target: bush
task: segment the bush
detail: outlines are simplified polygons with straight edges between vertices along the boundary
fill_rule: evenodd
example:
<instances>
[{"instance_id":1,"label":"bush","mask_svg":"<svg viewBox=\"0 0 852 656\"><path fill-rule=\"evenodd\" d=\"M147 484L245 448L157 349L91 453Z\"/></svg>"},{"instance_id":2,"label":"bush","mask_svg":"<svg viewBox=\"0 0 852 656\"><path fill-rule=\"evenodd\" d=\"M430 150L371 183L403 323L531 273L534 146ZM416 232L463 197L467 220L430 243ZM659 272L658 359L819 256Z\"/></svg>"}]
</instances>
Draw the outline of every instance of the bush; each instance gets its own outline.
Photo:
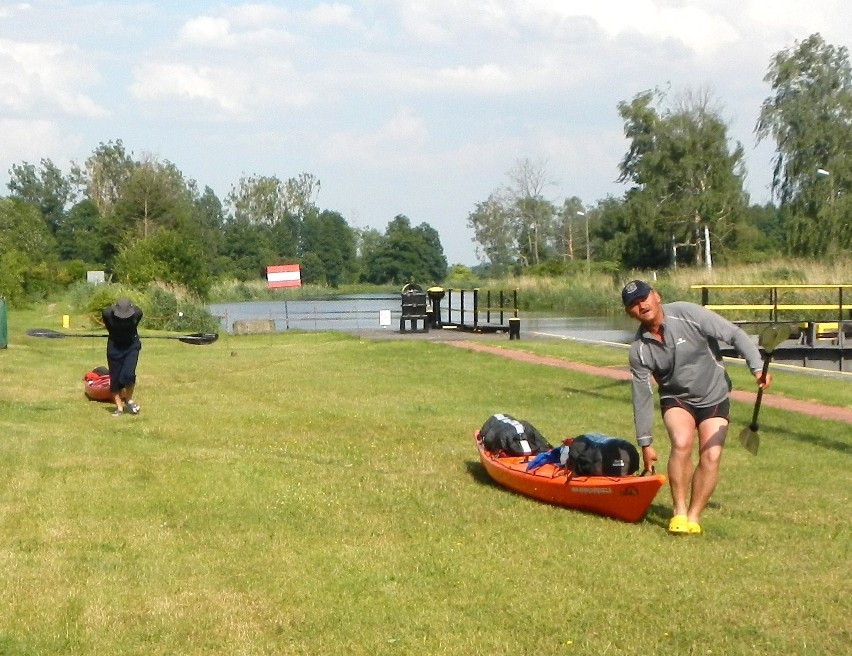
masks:
<instances>
[{"instance_id":1,"label":"bush","mask_svg":"<svg viewBox=\"0 0 852 656\"><path fill-rule=\"evenodd\" d=\"M216 332L219 327L218 320L211 315L203 303L186 294L167 289L161 285L152 283L142 292L133 288L117 284L92 285L87 283L79 283L69 288L68 299L70 304L78 312L86 317L92 326L102 326L101 315L103 309L113 304L118 298L126 297L143 310L144 315L142 327L148 329L187 332Z\"/></svg>"}]
</instances>

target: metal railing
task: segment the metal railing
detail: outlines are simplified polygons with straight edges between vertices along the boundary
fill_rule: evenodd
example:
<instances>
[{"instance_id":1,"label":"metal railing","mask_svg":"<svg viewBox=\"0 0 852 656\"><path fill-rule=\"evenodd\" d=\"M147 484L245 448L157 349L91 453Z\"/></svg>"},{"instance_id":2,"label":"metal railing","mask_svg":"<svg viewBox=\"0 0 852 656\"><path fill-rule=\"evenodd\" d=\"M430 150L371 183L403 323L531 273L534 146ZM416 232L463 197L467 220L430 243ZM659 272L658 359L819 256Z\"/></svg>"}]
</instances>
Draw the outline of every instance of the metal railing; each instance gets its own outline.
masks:
<instances>
[{"instance_id":1,"label":"metal railing","mask_svg":"<svg viewBox=\"0 0 852 656\"><path fill-rule=\"evenodd\" d=\"M509 319L518 319L518 311L517 290L512 290L509 294L503 290L495 291L492 297L492 290L485 290L484 299L481 290L475 289L446 289L441 310L443 325L452 326L469 330L501 331L510 329Z\"/></svg>"},{"instance_id":2,"label":"metal railing","mask_svg":"<svg viewBox=\"0 0 852 656\"><path fill-rule=\"evenodd\" d=\"M701 305L713 311L758 312L768 312L768 323L785 322L805 324L811 336L820 333L820 324L827 324L826 320L814 319L813 312L833 313L836 318L837 342L841 348L844 344L845 326L852 326L852 322L843 315L852 316L852 304L844 304L844 290L852 290L852 284L757 284L729 285L695 284L689 289L701 291ZM768 296L767 302L710 303L710 292L729 292L734 290L759 292ZM816 292L825 290L837 291L837 302L830 303L820 302L814 303L782 302L782 292ZM799 315L791 318L788 313L796 313ZM781 312L788 315L783 318ZM747 323L762 323L760 322L743 322Z\"/></svg>"}]
</instances>

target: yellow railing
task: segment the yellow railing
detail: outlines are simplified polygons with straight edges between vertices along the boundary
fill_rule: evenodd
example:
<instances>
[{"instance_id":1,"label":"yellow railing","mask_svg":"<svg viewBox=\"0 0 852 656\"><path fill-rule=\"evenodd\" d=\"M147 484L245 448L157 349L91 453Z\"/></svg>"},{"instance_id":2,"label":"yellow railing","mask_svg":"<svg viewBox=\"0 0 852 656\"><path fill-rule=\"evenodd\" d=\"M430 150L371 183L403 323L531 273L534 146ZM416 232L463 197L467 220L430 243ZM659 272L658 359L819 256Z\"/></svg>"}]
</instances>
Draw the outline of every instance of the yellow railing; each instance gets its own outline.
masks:
<instances>
[{"instance_id":1,"label":"yellow railing","mask_svg":"<svg viewBox=\"0 0 852 656\"><path fill-rule=\"evenodd\" d=\"M725 311L768 312L770 322L781 321L780 312L800 312L801 316L794 318L787 317L786 321L796 322L812 331L820 332L833 330L838 331L839 342L843 344L843 331L838 328L851 322L844 318L844 312L852 319L852 302L847 301L844 305L844 290L852 290L852 284L813 285L809 284L787 284L765 285L761 284L741 285L728 285L694 284L689 289L701 291L701 304L708 309L716 311ZM780 301L780 292L789 291L807 292L821 290L831 290L837 293L837 303L789 303ZM733 303L710 303L710 291L723 292L732 290L765 292L768 297L765 303L755 302ZM827 322L814 320L813 313L809 316L804 313L823 312L833 312L838 322L829 326Z\"/></svg>"}]
</instances>

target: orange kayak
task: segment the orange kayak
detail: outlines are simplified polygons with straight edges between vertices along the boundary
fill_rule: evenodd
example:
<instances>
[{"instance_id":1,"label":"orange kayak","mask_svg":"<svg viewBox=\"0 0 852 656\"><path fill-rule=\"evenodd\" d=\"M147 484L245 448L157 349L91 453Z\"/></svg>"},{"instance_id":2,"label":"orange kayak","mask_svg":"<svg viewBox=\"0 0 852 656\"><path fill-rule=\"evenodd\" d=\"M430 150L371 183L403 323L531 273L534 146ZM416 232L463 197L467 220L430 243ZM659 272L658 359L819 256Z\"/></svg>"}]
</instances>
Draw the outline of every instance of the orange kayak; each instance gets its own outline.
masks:
<instances>
[{"instance_id":1,"label":"orange kayak","mask_svg":"<svg viewBox=\"0 0 852 656\"><path fill-rule=\"evenodd\" d=\"M482 465L493 480L504 487L531 498L551 504L601 515L629 522L636 522L642 519L666 479L663 475L654 474L618 477L596 476L569 476L570 472L556 464L544 464L529 472L525 470L532 456L498 456L484 449L478 430L474 434Z\"/></svg>"},{"instance_id":2,"label":"orange kayak","mask_svg":"<svg viewBox=\"0 0 852 656\"><path fill-rule=\"evenodd\" d=\"M111 402L114 398L110 390L110 377L108 369L104 367L97 367L86 373L83 378L84 386L84 393L89 399L97 401L106 401Z\"/></svg>"}]
</instances>

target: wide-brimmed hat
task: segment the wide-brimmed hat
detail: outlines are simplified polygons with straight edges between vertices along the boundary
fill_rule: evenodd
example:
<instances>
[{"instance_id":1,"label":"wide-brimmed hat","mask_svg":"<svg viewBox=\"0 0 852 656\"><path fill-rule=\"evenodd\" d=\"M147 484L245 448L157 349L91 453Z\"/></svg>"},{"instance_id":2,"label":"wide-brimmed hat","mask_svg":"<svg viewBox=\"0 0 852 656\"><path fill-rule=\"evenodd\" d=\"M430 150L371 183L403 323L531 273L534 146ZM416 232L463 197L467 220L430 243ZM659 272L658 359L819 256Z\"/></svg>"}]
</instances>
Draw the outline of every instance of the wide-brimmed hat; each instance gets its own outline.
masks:
<instances>
[{"instance_id":1,"label":"wide-brimmed hat","mask_svg":"<svg viewBox=\"0 0 852 656\"><path fill-rule=\"evenodd\" d=\"M129 299L123 296L122 298L118 299L113 306L113 314L118 318L128 318L132 316L135 308Z\"/></svg>"},{"instance_id":2,"label":"wide-brimmed hat","mask_svg":"<svg viewBox=\"0 0 852 656\"><path fill-rule=\"evenodd\" d=\"M642 280L633 280L626 284L622 291L622 300L625 308L628 308L636 302L644 299L653 291L652 287Z\"/></svg>"}]
</instances>

